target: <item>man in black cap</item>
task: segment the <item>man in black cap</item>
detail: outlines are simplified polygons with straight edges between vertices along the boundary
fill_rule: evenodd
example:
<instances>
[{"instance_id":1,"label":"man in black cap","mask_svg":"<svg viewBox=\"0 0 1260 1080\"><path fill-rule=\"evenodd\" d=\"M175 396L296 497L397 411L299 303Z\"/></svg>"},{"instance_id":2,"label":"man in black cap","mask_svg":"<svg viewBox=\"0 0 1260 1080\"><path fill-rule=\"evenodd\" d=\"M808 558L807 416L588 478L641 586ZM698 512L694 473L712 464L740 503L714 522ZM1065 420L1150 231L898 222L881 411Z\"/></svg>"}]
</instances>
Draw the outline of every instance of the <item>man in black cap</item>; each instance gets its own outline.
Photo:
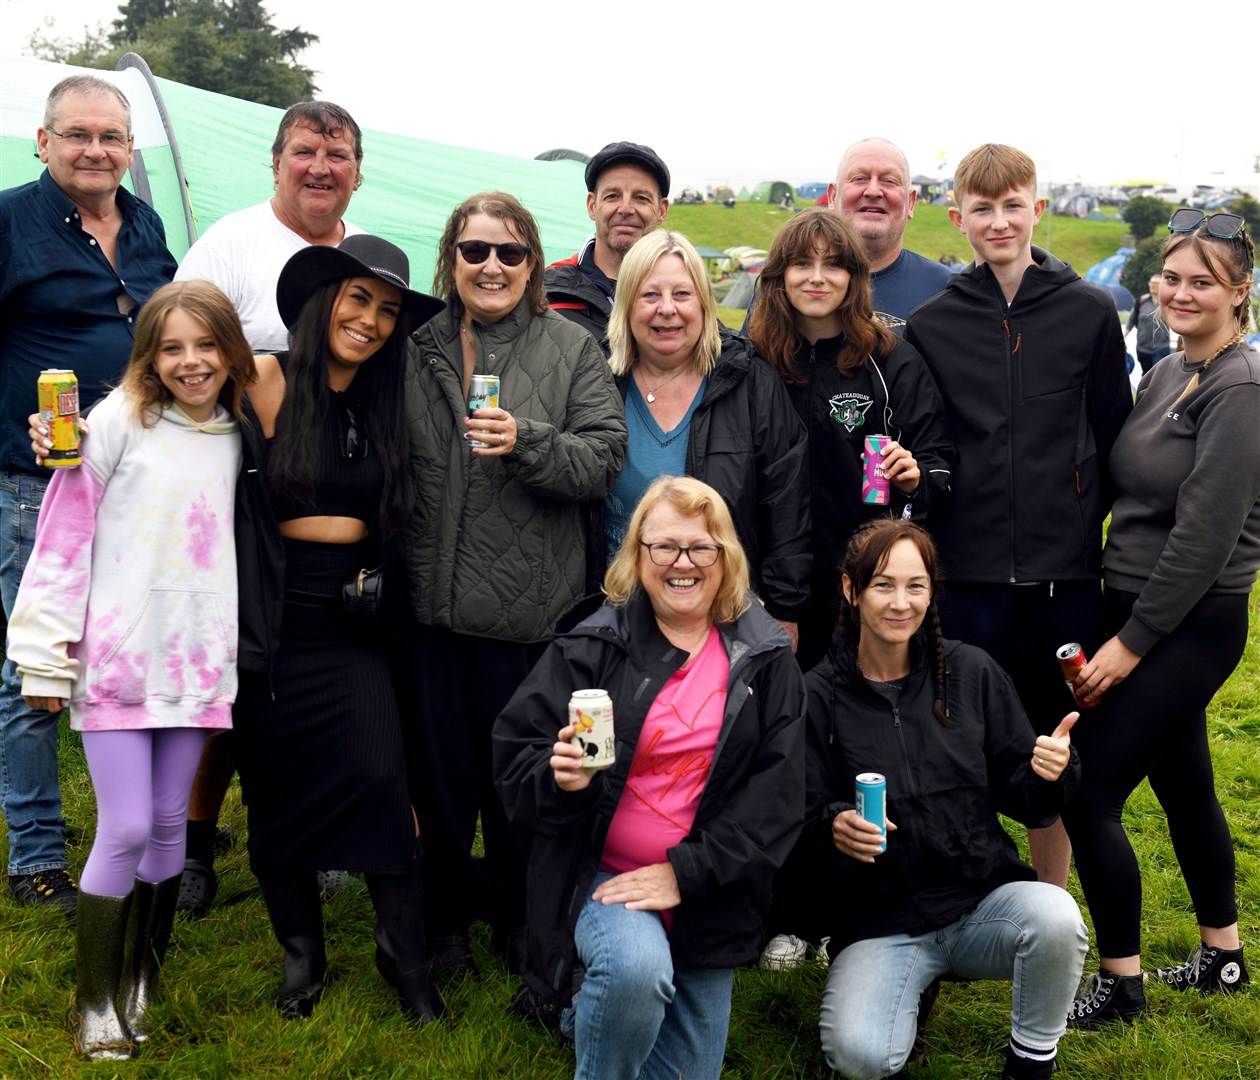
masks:
<instances>
[{"instance_id":1,"label":"man in black cap","mask_svg":"<svg viewBox=\"0 0 1260 1080\"><path fill-rule=\"evenodd\" d=\"M577 254L546 267L543 279L551 309L589 330L607 351L607 324L621 262L634 243L661 224L667 214L670 176L667 166L650 147L622 141L608 144L593 156L586 168L587 209L596 231Z\"/></svg>"}]
</instances>

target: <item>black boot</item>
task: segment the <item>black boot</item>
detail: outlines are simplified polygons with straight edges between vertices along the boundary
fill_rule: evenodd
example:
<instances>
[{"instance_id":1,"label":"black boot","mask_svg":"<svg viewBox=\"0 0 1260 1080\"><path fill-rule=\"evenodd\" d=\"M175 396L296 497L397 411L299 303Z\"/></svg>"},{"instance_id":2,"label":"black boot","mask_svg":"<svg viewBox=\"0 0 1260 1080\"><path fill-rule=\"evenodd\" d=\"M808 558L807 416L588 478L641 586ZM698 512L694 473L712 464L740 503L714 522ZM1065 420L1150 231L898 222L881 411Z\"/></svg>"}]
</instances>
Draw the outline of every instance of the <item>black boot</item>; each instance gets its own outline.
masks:
<instances>
[{"instance_id":1,"label":"black boot","mask_svg":"<svg viewBox=\"0 0 1260 1080\"><path fill-rule=\"evenodd\" d=\"M444 1013L444 1004L432 981L428 968L423 915L422 873L420 859L417 854L411 873L403 875L368 873L364 877L378 920L376 935L376 964L384 979L398 991L402 1012L422 1025L438 1019Z\"/></svg>"},{"instance_id":2,"label":"black boot","mask_svg":"<svg viewBox=\"0 0 1260 1080\"><path fill-rule=\"evenodd\" d=\"M181 882L181 876L177 875L163 882L152 883L137 879L134 887L127 937L127 948L118 995L118 1008L135 1041L142 1042L148 1039L150 1030L145 1016L155 993L160 969L165 957L171 933Z\"/></svg>"},{"instance_id":3,"label":"black boot","mask_svg":"<svg viewBox=\"0 0 1260 1080\"><path fill-rule=\"evenodd\" d=\"M78 1053L92 1060L127 1060L135 1055L131 1034L118 1011L118 993L123 963L125 939L132 896L118 897L93 895L79 890L77 900L76 939L76 960L77 968L75 1045Z\"/></svg>"},{"instance_id":4,"label":"black boot","mask_svg":"<svg viewBox=\"0 0 1260 1080\"><path fill-rule=\"evenodd\" d=\"M322 994L327 965L325 952L321 906L315 871L285 877L260 874L258 879L276 939L284 949L284 979L277 995L277 1006L284 1019L302 1019L310 1017Z\"/></svg>"},{"instance_id":5,"label":"black boot","mask_svg":"<svg viewBox=\"0 0 1260 1080\"><path fill-rule=\"evenodd\" d=\"M1152 973L1152 977L1178 990L1196 989L1205 994L1217 992L1232 992L1249 983L1249 977L1243 956L1242 946L1236 949L1213 948L1201 942L1184 964L1171 968L1159 969Z\"/></svg>"},{"instance_id":6,"label":"black boot","mask_svg":"<svg viewBox=\"0 0 1260 1080\"><path fill-rule=\"evenodd\" d=\"M1070 1007L1067 1024L1080 1030L1091 1030L1111 1021L1120 1020L1131 1023L1147 1008L1144 992L1145 975L1122 976L1101 968L1098 973L1090 976Z\"/></svg>"}]
</instances>

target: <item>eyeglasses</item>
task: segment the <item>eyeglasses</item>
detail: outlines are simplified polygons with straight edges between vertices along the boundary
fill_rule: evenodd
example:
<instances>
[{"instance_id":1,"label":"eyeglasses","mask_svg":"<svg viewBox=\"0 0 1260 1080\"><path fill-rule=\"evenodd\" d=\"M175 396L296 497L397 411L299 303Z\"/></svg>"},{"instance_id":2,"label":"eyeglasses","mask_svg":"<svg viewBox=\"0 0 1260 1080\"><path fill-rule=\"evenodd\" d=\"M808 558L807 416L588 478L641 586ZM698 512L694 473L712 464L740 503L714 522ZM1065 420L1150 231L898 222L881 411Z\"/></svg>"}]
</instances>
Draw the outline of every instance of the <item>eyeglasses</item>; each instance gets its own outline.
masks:
<instances>
[{"instance_id":1,"label":"eyeglasses","mask_svg":"<svg viewBox=\"0 0 1260 1080\"><path fill-rule=\"evenodd\" d=\"M336 395L338 429L341 453L344 459L362 458L367 456L369 445L366 432L361 430L357 414L358 408L357 404L348 400L343 393Z\"/></svg>"},{"instance_id":2,"label":"eyeglasses","mask_svg":"<svg viewBox=\"0 0 1260 1080\"><path fill-rule=\"evenodd\" d=\"M1168 231L1175 233L1187 233L1195 231L1206 220L1206 230L1209 236L1224 239L1235 239L1245 228L1245 219L1238 214L1219 212L1208 216L1204 211L1190 208L1182 208L1175 211L1168 223Z\"/></svg>"},{"instance_id":3,"label":"eyeglasses","mask_svg":"<svg viewBox=\"0 0 1260 1080\"><path fill-rule=\"evenodd\" d=\"M657 565L669 567L674 566L682 555L686 554L692 564L698 567L708 567L714 565L723 550L722 545L710 544L699 544L683 546L668 542L651 543L640 541L641 546L646 547L652 562Z\"/></svg>"},{"instance_id":4,"label":"eyeglasses","mask_svg":"<svg viewBox=\"0 0 1260 1080\"><path fill-rule=\"evenodd\" d=\"M98 140L101 147L106 153L122 153L127 150L130 140L130 135L115 131L108 131L97 135L84 131L78 130L62 133L48 126L46 130L65 141L71 148L82 151L90 148Z\"/></svg>"},{"instance_id":5,"label":"eyeglasses","mask_svg":"<svg viewBox=\"0 0 1260 1080\"><path fill-rule=\"evenodd\" d=\"M460 241L455 245L465 261L471 265L480 265L488 259L492 250L496 253L498 261L503 265L509 267L519 266L530 253L530 246L518 242L492 243L476 240Z\"/></svg>"}]
</instances>

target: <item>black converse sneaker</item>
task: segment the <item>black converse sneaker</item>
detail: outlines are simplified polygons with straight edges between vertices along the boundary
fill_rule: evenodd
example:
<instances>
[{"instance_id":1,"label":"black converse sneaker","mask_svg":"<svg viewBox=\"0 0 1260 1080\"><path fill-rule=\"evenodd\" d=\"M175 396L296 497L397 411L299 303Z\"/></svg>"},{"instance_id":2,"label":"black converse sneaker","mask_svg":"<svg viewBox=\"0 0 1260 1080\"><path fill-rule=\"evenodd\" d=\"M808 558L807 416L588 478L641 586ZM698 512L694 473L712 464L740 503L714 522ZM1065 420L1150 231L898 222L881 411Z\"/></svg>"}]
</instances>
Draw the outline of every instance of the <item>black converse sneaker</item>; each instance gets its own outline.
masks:
<instances>
[{"instance_id":1,"label":"black converse sneaker","mask_svg":"<svg viewBox=\"0 0 1260 1080\"><path fill-rule=\"evenodd\" d=\"M1196 989L1205 994L1216 992L1232 992L1249 983L1249 976L1244 962L1242 949L1217 949L1200 942L1184 964L1169 968L1158 969L1152 973L1154 978L1178 990Z\"/></svg>"},{"instance_id":2,"label":"black converse sneaker","mask_svg":"<svg viewBox=\"0 0 1260 1080\"><path fill-rule=\"evenodd\" d=\"M1123 976L1101 969L1097 974L1090 975L1081 991L1071 1005L1067 1020L1069 1026L1082 1030L1090 1030L1119 1019L1130 1023L1147 1009L1143 986L1146 975Z\"/></svg>"}]
</instances>

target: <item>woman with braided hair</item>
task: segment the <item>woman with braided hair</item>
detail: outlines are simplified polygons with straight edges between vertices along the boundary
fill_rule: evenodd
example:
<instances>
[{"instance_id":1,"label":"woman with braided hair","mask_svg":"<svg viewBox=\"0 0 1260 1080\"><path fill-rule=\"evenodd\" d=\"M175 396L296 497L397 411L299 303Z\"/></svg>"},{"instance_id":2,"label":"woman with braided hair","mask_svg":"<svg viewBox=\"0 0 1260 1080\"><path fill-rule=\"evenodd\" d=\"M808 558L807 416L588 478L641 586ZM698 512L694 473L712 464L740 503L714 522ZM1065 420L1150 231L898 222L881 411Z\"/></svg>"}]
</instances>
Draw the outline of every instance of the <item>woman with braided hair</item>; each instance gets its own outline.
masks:
<instances>
[{"instance_id":1,"label":"woman with braided hair","mask_svg":"<svg viewBox=\"0 0 1260 1080\"><path fill-rule=\"evenodd\" d=\"M877 518L851 537L841 568L841 611L830 655L807 675L807 834L813 834L821 894L827 898L830 967L819 1022L827 1064L846 1077L883 1077L899 1072L912 1052L921 993L940 976L1012 980L1012 1027L1003 1078L1049 1078L1088 944L1077 904L1066 891L1037 880L998 821L998 812L1035 827L1053 822L1079 782L1079 762L1068 733L1078 714L1070 712L1050 736L1036 736L1007 675L982 650L940 637L937 552L927 532L910 521ZM869 771L887 778L887 831L856 814L854 777Z\"/></svg>"},{"instance_id":2,"label":"woman with braided hair","mask_svg":"<svg viewBox=\"0 0 1260 1080\"><path fill-rule=\"evenodd\" d=\"M1215 793L1204 709L1237 665L1248 637L1248 602L1260 560L1260 356L1246 341L1256 252L1240 215L1185 209L1173 213L1164 250L1159 298L1163 318L1184 346L1146 373L1112 454L1116 495L1104 555L1104 626L1112 635L1079 674L1076 689L1102 698L1081 741L1086 781L1064 821L1076 849L1076 866L1095 929L1101 964L1073 1005L1070 1023L1086 1029L1114 1019L1131 1020L1146 1008L1140 951L1141 871L1122 824L1123 805L1145 777L1165 812L1175 852L1199 923L1200 941L1185 963L1151 972L1151 981L1203 993L1235 990L1249 982L1238 929L1234 852L1230 831Z\"/></svg>"}]
</instances>

